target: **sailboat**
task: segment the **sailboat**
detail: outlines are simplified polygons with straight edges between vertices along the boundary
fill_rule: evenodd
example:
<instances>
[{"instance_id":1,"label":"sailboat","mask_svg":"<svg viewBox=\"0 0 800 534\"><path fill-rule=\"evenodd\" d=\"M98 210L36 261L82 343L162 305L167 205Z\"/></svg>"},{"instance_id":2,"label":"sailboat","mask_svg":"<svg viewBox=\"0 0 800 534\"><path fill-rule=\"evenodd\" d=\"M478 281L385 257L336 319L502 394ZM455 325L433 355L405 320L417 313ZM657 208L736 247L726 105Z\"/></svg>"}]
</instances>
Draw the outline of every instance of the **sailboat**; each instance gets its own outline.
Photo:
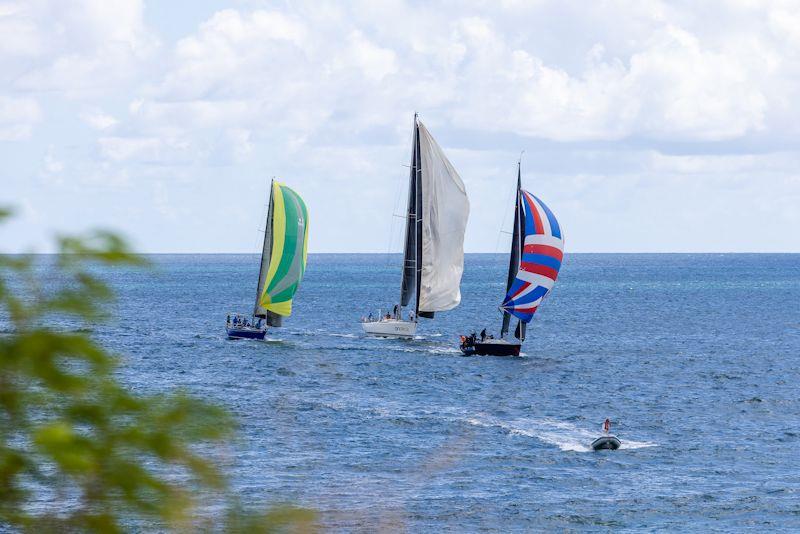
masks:
<instances>
[{"instance_id":1,"label":"sailboat","mask_svg":"<svg viewBox=\"0 0 800 534\"><path fill-rule=\"evenodd\" d=\"M307 260L308 228L308 211L302 199L295 191L283 184L273 180L271 185L270 196L254 309L250 318L243 314L228 314L226 329L229 338L264 339L268 326L281 327L283 318L291 315L293 298L303 277Z\"/></svg>"},{"instance_id":2,"label":"sailboat","mask_svg":"<svg viewBox=\"0 0 800 534\"><path fill-rule=\"evenodd\" d=\"M362 327L365 333L382 337L412 338L416 332L418 317L433 318L435 313L455 308L461 302L460 285L464 263L463 243L469 211L469 203L464 184L457 172L428 130L415 113L405 230L404 252L399 303L388 313L362 319ZM403 312L413 301L413 307L404 318Z\"/></svg>"},{"instance_id":3,"label":"sailboat","mask_svg":"<svg viewBox=\"0 0 800 534\"><path fill-rule=\"evenodd\" d=\"M500 338L496 339L485 335L485 329L479 338L474 334L462 337L461 350L466 355L518 356L526 333L526 327L545 298L552 289L558 276L563 256L564 240L561 228L553 212L539 198L521 188L521 162L518 162L518 170L514 222L505 297L500 307L503 314ZM508 337L512 317L517 319L513 340Z\"/></svg>"}]
</instances>

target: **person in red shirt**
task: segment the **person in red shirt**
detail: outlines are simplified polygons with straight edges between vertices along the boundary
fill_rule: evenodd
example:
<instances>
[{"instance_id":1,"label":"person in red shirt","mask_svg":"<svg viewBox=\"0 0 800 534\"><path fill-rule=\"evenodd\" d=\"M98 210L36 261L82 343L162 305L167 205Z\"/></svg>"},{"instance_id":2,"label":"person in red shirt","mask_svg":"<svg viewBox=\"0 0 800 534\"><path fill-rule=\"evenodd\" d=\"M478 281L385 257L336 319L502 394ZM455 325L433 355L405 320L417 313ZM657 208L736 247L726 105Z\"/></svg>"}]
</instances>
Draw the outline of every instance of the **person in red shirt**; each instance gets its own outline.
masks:
<instances>
[{"instance_id":1,"label":"person in red shirt","mask_svg":"<svg viewBox=\"0 0 800 534\"><path fill-rule=\"evenodd\" d=\"M610 430L610 425L611 423L609 418L606 418L603 424L603 429L606 434L608 434Z\"/></svg>"}]
</instances>

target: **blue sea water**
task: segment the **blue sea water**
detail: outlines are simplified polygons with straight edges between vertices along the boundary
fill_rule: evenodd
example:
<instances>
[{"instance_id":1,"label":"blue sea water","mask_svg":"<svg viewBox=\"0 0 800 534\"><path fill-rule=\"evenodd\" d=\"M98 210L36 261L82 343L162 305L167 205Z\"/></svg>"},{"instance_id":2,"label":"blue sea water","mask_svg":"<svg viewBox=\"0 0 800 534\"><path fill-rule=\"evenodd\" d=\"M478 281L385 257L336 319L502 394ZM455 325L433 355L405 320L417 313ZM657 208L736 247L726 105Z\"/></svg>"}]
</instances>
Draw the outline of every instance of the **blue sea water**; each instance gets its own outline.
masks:
<instances>
[{"instance_id":1,"label":"blue sea water","mask_svg":"<svg viewBox=\"0 0 800 534\"><path fill-rule=\"evenodd\" d=\"M108 275L119 294L115 320L94 332L101 342L123 356L122 378L138 390L153 391L181 387L227 406L240 422L240 437L230 454L234 488L250 503L290 501L317 509L326 528L360 531L395 530L439 532L613 529L618 530L800 530L800 255L640 254L568 254L555 289L530 326L522 358L462 357L457 348L459 334L485 327L497 334L507 263L506 255L467 255L460 307L420 323L417 340L375 340L362 336L358 319L371 310L392 305L399 295L400 255L312 255L291 316L263 342L226 340L224 326L227 311L251 311L259 262L253 255L154 256L150 270L127 270ZM589 445L608 416L624 447L616 452L590 452Z\"/></svg>"}]
</instances>

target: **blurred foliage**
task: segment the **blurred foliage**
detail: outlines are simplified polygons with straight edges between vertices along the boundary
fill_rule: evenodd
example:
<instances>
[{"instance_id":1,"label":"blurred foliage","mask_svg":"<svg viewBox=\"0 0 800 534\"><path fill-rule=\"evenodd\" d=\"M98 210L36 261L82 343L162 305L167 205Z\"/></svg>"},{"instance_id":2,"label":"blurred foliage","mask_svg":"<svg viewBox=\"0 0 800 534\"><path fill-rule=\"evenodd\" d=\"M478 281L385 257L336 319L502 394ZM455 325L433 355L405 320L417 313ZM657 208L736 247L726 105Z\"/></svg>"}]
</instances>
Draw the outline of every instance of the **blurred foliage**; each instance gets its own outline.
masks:
<instances>
[{"instance_id":1,"label":"blurred foliage","mask_svg":"<svg viewBox=\"0 0 800 534\"><path fill-rule=\"evenodd\" d=\"M22 531L72 531L113 532L135 529L130 525L147 525L147 530L255 532L287 531L298 532L314 531L315 519L311 511L285 506L258 513L244 509L227 487L226 478L211 459L233 438L234 423L227 411L182 393L143 395L133 393L114 376L117 360L86 333L101 320L112 296L111 288L93 273L99 270L146 265L143 259L131 253L123 240L111 233L99 232L83 238L59 237L59 255L52 261L31 256L0 256L0 524ZM0 222L11 214L8 210L0 209Z\"/></svg>"}]
</instances>

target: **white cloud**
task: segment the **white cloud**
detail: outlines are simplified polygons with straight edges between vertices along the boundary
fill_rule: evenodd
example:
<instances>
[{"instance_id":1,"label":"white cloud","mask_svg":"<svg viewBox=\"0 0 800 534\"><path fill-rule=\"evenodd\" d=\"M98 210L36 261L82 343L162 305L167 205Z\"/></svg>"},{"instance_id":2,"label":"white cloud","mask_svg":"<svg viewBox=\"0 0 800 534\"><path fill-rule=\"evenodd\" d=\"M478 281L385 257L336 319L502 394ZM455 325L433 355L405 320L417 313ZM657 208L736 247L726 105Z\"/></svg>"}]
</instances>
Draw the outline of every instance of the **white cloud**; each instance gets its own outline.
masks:
<instances>
[{"instance_id":1,"label":"white cloud","mask_svg":"<svg viewBox=\"0 0 800 534\"><path fill-rule=\"evenodd\" d=\"M0 8L0 67L7 82L20 91L57 91L74 99L100 95L119 84L128 83L135 78L144 62L158 46L158 41L145 27L143 20L143 4L141 0L119 0L112 2L101 0L85 0L67 3L51 0L31 0L24 2L7 2Z\"/></svg>"},{"instance_id":2,"label":"white cloud","mask_svg":"<svg viewBox=\"0 0 800 534\"><path fill-rule=\"evenodd\" d=\"M32 132L33 126L42 120L42 113L40 107L34 98L26 97L11 97L0 95L0 141L12 141L23 140L29 138Z\"/></svg>"},{"instance_id":3,"label":"white cloud","mask_svg":"<svg viewBox=\"0 0 800 534\"><path fill-rule=\"evenodd\" d=\"M800 41L798 4L788 1L748 2L717 0L705 3L613 0L597 4L507 0L452 3L360 0L349 3L303 0L262 9L228 9L200 14L204 6L158 7L159 12L200 21L195 27L160 35L146 25L145 6L140 0L85 0L68 5L57 1L0 2L0 141L14 141L1 153L21 176L46 173L64 189L88 185L97 190L143 184L141 197L125 197L126 210L156 217L175 217L169 199L181 198L181 214L167 225L179 236L183 219L195 221L191 235L215 235L230 219L242 223L263 192L252 187L273 173L295 183L324 224L312 232L312 248L341 249L341 233L352 225L331 198L364 199L355 218L366 229L360 250L384 250L396 189L404 180L412 113L418 110L464 177L473 199L468 249L492 250L506 200L496 193L508 184L519 149L527 148L525 172L570 228L570 243L585 249L639 247L657 242L664 247L686 246L667 223L651 228L641 222L672 216L687 228L702 224L728 239L722 220L732 203L749 202L773 236L797 216L797 136L800 131ZM645 227L640 233L622 233L613 244L594 234L612 214L619 227ZM769 243L774 248L800 242L785 237ZM248 236L237 243L225 241L223 246L250 246ZM18 184L19 197L39 198ZM714 236L697 236L710 249ZM744 233L725 243L747 243Z\"/></svg>"},{"instance_id":4,"label":"white cloud","mask_svg":"<svg viewBox=\"0 0 800 534\"><path fill-rule=\"evenodd\" d=\"M302 3L286 12L225 10L213 15L192 35L178 41L164 79L143 99L141 118L153 129L168 123L173 127L282 127L291 135L304 137L346 124L355 131L379 125L393 129L403 111L436 109L438 117L460 128L514 133L562 141L615 140L638 136L658 140L726 140L769 130L770 104L777 99L772 82L783 54L757 30L746 36L703 38L701 30L684 15L651 1L632 13L637 19L622 26L637 41L609 49L601 42L581 35L557 36L569 40L571 49L583 50L580 66L561 67L541 49L537 36L548 26L536 15L550 14L539 4L512 7L508 13L472 7L461 18L430 8L415 27L403 21L404 4L396 3L388 9L326 5L323 10L328 26L315 17L314 8ZM529 35L509 31L508 27L523 22L510 20L515 14L530 19ZM623 17L629 4L611 4L607 18ZM372 26L358 25L365 12L378 18ZM593 9L582 15L589 21L599 10Z\"/></svg>"},{"instance_id":5,"label":"white cloud","mask_svg":"<svg viewBox=\"0 0 800 534\"><path fill-rule=\"evenodd\" d=\"M87 124L96 130L104 131L113 128L118 122L117 118L98 110L90 111L85 112L81 115L81 119Z\"/></svg>"},{"instance_id":6,"label":"white cloud","mask_svg":"<svg viewBox=\"0 0 800 534\"><path fill-rule=\"evenodd\" d=\"M347 35L348 46L338 60L334 60L334 64L342 68L354 67L360 70L366 79L375 82L379 82L388 75L396 73L398 69L395 52L389 49L378 46L365 37L360 31L356 30Z\"/></svg>"}]
</instances>

